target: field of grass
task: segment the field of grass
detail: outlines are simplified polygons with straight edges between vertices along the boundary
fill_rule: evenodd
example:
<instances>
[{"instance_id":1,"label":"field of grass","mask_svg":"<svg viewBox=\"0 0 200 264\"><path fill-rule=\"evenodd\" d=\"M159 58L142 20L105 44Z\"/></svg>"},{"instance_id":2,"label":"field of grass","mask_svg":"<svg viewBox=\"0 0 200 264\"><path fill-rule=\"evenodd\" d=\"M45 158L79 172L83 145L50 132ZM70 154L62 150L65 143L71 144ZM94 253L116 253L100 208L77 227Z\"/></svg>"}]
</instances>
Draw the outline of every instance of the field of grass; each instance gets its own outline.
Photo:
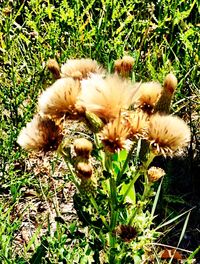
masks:
<instances>
[{"instance_id":1,"label":"field of grass","mask_svg":"<svg viewBox=\"0 0 200 264\"><path fill-rule=\"evenodd\" d=\"M53 82L52 74L46 69L46 62L51 58L55 58L61 66L68 58L91 58L96 60L111 72L114 61L126 54L132 56L135 60L133 71L133 80L138 81L157 80L162 83L164 78L169 72L173 72L178 80L178 86L173 101L172 112L182 117L191 128L192 136L191 143L183 160L161 159L168 171L168 176L163 182L162 195L159 206L161 223L167 217L171 217L194 207L181 247L193 252L200 244L200 193L199 189L200 179L197 171L199 159L199 117L200 53L200 7L197 0L170 0L150 1L128 0L70 0L18 0L14 1L0 0L0 262L17 264L28 263L94 263L89 260L90 253L83 241L78 243L78 238L81 234L75 232L76 226L71 219L77 218L72 205L73 186L67 185L61 175L62 163L56 156L48 157L44 160L39 156L32 156L22 149L16 142L19 132L32 117L37 110L36 106L38 95ZM176 229L173 234L165 237L162 243L167 243L173 246L177 245L181 231L181 227ZM56 213L60 206L67 206L70 225L62 224L62 220ZM72 247L64 248L69 239L76 245L80 243L78 252L74 252ZM78 259L74 262L70 262L76 254L83 256L88 254L87 258ZM49 222L54 222L54 228ZM68 237L68 233L74 237Z\"/></svg>"}]
</instances>

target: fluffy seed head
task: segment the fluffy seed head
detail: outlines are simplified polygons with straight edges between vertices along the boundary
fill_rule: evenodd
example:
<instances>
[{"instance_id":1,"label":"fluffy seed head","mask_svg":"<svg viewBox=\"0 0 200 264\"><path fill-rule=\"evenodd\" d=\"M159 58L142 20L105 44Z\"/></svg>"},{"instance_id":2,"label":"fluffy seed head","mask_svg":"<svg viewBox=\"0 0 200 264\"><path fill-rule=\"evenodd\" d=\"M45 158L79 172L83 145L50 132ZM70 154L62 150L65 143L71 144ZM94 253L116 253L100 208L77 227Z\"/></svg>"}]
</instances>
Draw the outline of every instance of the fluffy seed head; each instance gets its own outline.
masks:
<instances>
[{"instance_id":1,"label":"fluffy seed head","mask_svg":"<svg viewBox=\"0 0 200 264\"><path fill-rule=\"evenodd\" d=\"M81 79L89 77L90 74L93 73L99 73L99 74L103 73L103 71L102 67L100 67L96 61L91 59L70 59L72 60L68 60L61 68L61 73L62 77L70 77L81 80Z\"/></svg>"},{"instance_id":2,"label":"fluffy seed head","mask_svg":"<svg viewBox=\"0 0 200 264\"><path fill-rule=\"evenodd\" d=\"M48 70L52 73L55 79L57 79L61 78L60 72L60 68L56 60L54 59L49 59L47 62L47 66Z\"/></svg>"},{"instance_id":3,"label":"fluffy seed head","mask_svg":"<svg viewBox=\"0 0 200 264\"><path fill-rule=\"evenodd\" d=\"M74 141L74 148L76 155L82 157L86 159L89 159L90 154L92 150L92 143L88 140L84 138L79 138L75 140Z\"/></svg>"},{"instance_id":4,"label":"fluffy seed head","mask_svg":"<svg viewBox=\"0 0 200 264\"><path fill-rule=\"evenodd\" d=\"M85 180L83 179L87 179L91 178L92 174L92 165L90 163L84 162L78 162L77 166L76 164L76 169L77 175L79 178Z\"/></svg>"},{"instance_id":5,"label":"fluffy seed head","mask_svg":"<svg viewBox=\"0 0 200 264\"><path fill-rule=\"evenodd\" d=\"M82 90L79 99L79 104L86 108L86 110L91 112L95 114L102 119L107 122L114 118L118 117L122 109L127 109L130 105L137 90L137 88L133 85L129 81L123 80L118 76L111 75L103 78L99 75L92 75L90 79L84 80L82 82Z\"/></svg>"},{"instance_id":6,"label":"fluffy seed head","mask_svg":"<svg viewBox=\"0 0 200 264\"><path fill-rule=\"evenodd\" d=\"M125 123L122 118L118 118L104 126L104 127L100 134L101 135L101 139L103 144L108 151L112 153L116 152L118 150L122 149L126 147L126 140L128 137L129 133L129 129L126 125L125 127Z\"/></svg>"},{"instance_id":7,"label":"fluffy seed head","mask_svg":"<svg viewBox=\"0 0 200 264\"><path fill-rule=\"evenodd\" d=\"M134 61L134 59L130 56L125 56L121 59L119 59L115 61L114 66L114 70L123 77L127 77L131 72L133 67Z\"/></svg>"},{"instance_id":8,"label":"fluffy seed head","mask_svg":"<svg viewBox=\"0 0 200 264\"><path fill-rule=\"evenodd\" d=\"M129 134L129 138L136 138L145 136L147 132L148 128L148 116L144 113L141 111L128 111L123 114L124 119L127 121L127 127L128 127L130 131Z\"/></svg>"},{"instance_id":9,"label":"fluffy seed head","mask_svg":"<svg viewBox=\"0 0 200 264\"><path fill-rule=\"evenodd\" d=\"M164 170L158 167L153 167L155 166L151 167L150 170L149 168L147 172L149 181L151 182L155 182L157 181L166 174Z\"/></svg>"},{"instance_id":10,"label":"fluffy seed head","mask_svg":"<svg viewBox=\"0 0 200 264\"><path fill-rule=\"evenodd\" d=\"M43 92L39 98L39 108L42 113L46 115L48 115L55 119L60 118L66 114L70 115L71 116L77 115L82 110L76 106L77 96L79 95L80 91L80 82L75 80L71 78L62 78L58 80L51 86L45 91Z\"/></svg>"},{"instance_id":11,"label":"fluffy seed head","mask_svg":"<svg viewBox=\"0 0 200 264\"><path fill-rule=\"evenodd\" d=\"M56 123L47 117L41 117L40 115L36 115L32 120L32 121L27 124L25 128L23 128L18 137L17 142L20 146L27 150L42 151L46 152L50 150L56 150L61 142L61 141L63 137L61 127L55 124Z\"/></svg>"},{"instance_id":12,"label":"fluffy seed head","mask_svg":"<svg viewBox=\"0 0 200 264\"><path fill-rule=\"evenodd\" d=\"M156 82L147 82L141 84L139 89L136 95L136 106L141 109L148 114L151 114L153 111L153 109L159 98L161 93L162 88L160 83Z\"/></svg>"},{"instance_id":13,"label":"fluffy seed head","mask_svg":"<svg viewBox=\"0 0 200 264\"><path fill-rule=\"evenodd\" d=\"M150 117L149 125L148 134L147 138L150 142L151 147L153 152L157 155L171 156L186 146L190 140L190 130L189 128L183 120L178 117L172 116L162 116L158 114L154 115Z\"/></svg>"}]
</instances>

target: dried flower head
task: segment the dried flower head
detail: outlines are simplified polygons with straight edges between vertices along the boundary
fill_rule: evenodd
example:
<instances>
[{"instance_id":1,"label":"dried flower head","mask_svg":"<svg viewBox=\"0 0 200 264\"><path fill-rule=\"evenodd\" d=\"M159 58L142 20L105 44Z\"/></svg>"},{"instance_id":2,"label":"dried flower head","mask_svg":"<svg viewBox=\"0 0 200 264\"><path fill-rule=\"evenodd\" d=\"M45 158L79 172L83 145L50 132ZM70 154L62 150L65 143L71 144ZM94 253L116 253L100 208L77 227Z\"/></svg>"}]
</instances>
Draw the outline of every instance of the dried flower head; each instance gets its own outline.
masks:
<instances>
[{"instance_id":1,"label":"dried flower head","mask_svg":"<svg viewBox=\"0 0 200 264\"><path fill-rule=\"evenodd\" d=\"M123 56L123 58L121 59L116 60L114 64L114 70L123 77L128 77L132 70L134 62L134 58L133 58L130 56Z\"/></svg>"},{"instance_id":2,"label":"dried flower head","mask_svg":"<svg viewBox=\"0 0 200 264\"><path fill-rule=\"evenodd\" d=\"M111 75L103 78L99 75L92 75L90 79L84 80L82 82L82 89L79 100L79 104L86 108L86 110L91 112L95 114L107 122L111 119L118 117L122 109L128 109L138 88L133 85L129 81L123 80L118 76Z\"/></svg>"},{"instance_id":3,"label":"dried flower head","mask_svg":"<svg viewBox=\"0 0 200 264\"><path fill-rule=\"evenodd\" d=\"M46 115L48 115L55 119L60 118L66 114L70 115L71 116L77 115L82 110L76 106L77 96L79 95L80 91L80 82L75 80L71 78L62 78L58 80L51 86L45 91L43 92L39 98L39 108L42 113Z\"/></svg>"},{"instance_id":4,"label":"dried flower head","mask_svg":"<svg viewBox=\"0 0 200 264\"><path fill-rule=\"evenodd\" d=\"M157 181L166 174L164 170L158 167L153 167L155 166L151 167L150 167L147 172L148 178L150 182L155 182Z\"/></svg>"},{"instance_id":5,"label":"dried flower head","mask_svg":"<svg viewBox=\"0 0 200 264\"><path fill-rule=\"evenodd\" d=\"M135 227L128 225L121 225L117 227L115 231L118 236L125 242L130 242L136 237L137 233L136 229L135 228Z\"/></svg>"},{"instance_id":6,"label":"dried flower head","mask_svg":"<svg viewBox=\"0 0 200 264\"><path fill-rule=\"evenodd\" d=\"M151 116L149 123L148 135L148 139L150 142L151 147L153 152L157 155L172 156L174 153L183 148L187 145L190 140L190 130L189 128L183 120L178 117L172 116L162 116L158 114L154 114L156 115Z\"/></svg>"},{"instance_id":7,"label":"dried flower head","mask_svg":"<svg viewBox=\"0 0 200 264\"><path fill-rule=\"evenodd\" d=\"M148 115L141 111L126 111L128 112L124 112L123 115L124 118L127 122L127 127L128 127L130 131L129 134L129 138L136 138L145 136L147 132L148 128Z\"/></svg>"},{"instance_id":8,"label":"dried flower head","mask_svg":"<svg viewBox=\"0 0 200 264\"><path fill-rule=\"evenodd\" d=\"M61 71L62 77L70 77L81 80L81 79L89 77L91 73L100 73L100 74L104 72L102 67L100 67L98 63L94 60L90 59L70 59L72 60L68 60L63 66L62 64Z\"/></svg>"},{"instance_id":9,"label":"dried flower head","mask_svg":"<svg viewBox=\"0 0 200 264\"><path fill-rule=\"evenodd\" d=\"M27 150L43 151L46 152L52 150L56 150L61 142L63 137L61 127L55 124L55 122L47 117L41 117L40 115L36 115L32 120L32 121L27 124L25 128L23 128L18 137L17 142L20 146Z\"/></svg>"},{"instance_id":10,"label":"dried flower head","mask_svg":"<svg viewBox=\"0 0 200 264\"><path fill-rule=\"evenodd\" d=\"M120 117L112 121L106 125L105 125L100 134L101 135L101 139L103 144L108 151L113 153L117 151L126 147L126 139L128 138L129 132L130 132L128 127L126 126L124 120Z\"/></svg>"},{"instance_id":11,"label":"dried flower head","mask_svg":"<svg viewBox=\"0 0 200 264\"><path fill-rule=\"evenodd\" d=\"M83 179L87 179L91 178L93 169L92 170L92 165L90 163L86 162L78 162L76 166L76 169L77 175L79 178L85 180Z\"/></svg>"},{"instance_id":12,"label":"dried flower head","mask_svg":"<svg viewBox=\"0 0 200 264\"><path fill-rule=\"evenodd\" d=\"M47 62L47 66L48 70L52 73L55 79L57 79L61 78L60 72L60 68L56 60L54 59L49 59Z\"/></svg>"},{"instance_id":13,"label":"dried flower head","mask_svg":"<svg viewBox=\"0 0 200 264\"><path fill-rule=\"evenodd\" d=\"M173 95L175 90L177 86L177 79L174 74L171 73L167 75L164 81L163 90L162 89L161 95L158 101L155 106L154 111L155 114L157 112L162 113L169 113L170 109L170 107Z\"/></svg>"},{"instance_id":14,"label":"dried flower head","mask_svg":"<svg viewBox=\"0 0 200 264\"><path fill-rule=\"evenodd\" d=\"M79 138L75 140L74 141L74 148L76 155L82 157L86 159L89 159L90 154L92 150L92 143L88 140L84 138Z\"/></svg>"},{"instance_id":15,"label":"dried flower head","mask_svg":"<svg viewBox=\"0 0 200 264\"><path fill-rule=\"evenodd\" d=\"M158 100L160 96L162 89L161 84L157 82L147 82L141 84L136 96L136 106L141 109L146 113L148 114L152 114L154 107Z\"/></svg>"}]
</instances>

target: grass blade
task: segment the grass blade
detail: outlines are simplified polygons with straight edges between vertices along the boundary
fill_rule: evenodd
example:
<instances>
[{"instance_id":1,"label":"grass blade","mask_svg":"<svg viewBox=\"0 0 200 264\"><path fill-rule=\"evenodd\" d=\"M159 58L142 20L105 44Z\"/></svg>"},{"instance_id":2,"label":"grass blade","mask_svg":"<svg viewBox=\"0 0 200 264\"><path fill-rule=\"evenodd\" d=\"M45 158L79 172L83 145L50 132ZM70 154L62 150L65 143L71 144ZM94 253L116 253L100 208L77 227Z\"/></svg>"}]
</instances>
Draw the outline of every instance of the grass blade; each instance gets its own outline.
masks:
<instances>
[{"instance_id":1,"label":"grass blade","mask_svg":"<svg viewBox=\"0 0 200 264\"><path fill-rule=\"evenodd\" d=\"M172 219L171 219L168 221L162 224L155 229L156 230L157 230L164 227L165 226L166 226L172 223L183 216L189 212L194 209L194 207L181 214L177 216Z\"/></svg>"}]
</instances>

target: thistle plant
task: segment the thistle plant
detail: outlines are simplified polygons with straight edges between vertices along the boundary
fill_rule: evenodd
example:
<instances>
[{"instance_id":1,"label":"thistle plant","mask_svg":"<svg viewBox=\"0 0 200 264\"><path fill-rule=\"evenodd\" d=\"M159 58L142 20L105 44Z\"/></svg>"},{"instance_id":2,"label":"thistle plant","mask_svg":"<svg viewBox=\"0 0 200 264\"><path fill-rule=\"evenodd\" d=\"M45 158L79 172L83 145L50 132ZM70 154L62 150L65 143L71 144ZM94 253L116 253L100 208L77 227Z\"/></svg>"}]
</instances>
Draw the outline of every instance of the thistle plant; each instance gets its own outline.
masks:
<instances>
[{"instance_id":1,"label":"thistle plant","mask_svg":"<svg viewBox=\"0 0 200 264\"><path fill-rule=\"evenodd\" d=\"M50 87L39 96L38 103L38 112L31 122L22 130L18 138L18 143L26 150L49 152L57 150L58 154L62 156L66 163L69 173L69 178L76 186L79 199L79 208L89 228L89 240L95 238L101 244L95 250L95 263L134 263L139 260L138 264L148 259L151 254L151 245L160 235L154 224L154 214L155 208L151 209L155 194L154 183L166 174L162 168L153 166L152 162L155 157L161 155L165 157L179 155L190 140L190 129L179 117L168 114L171 100L177 84L176 78L172 73L166 77L163 88L159 82L133 83L129 78L134 61L130 57L126 56L115 62L115 74L109 74L96 61L88 59L68 60L60 69L56 62L52 61L48 65L56 80ZM91 131L90 135L85 134L72 140L66 132L66 128L74 120L85 123Z\"/></svg>"}]
</instances>

